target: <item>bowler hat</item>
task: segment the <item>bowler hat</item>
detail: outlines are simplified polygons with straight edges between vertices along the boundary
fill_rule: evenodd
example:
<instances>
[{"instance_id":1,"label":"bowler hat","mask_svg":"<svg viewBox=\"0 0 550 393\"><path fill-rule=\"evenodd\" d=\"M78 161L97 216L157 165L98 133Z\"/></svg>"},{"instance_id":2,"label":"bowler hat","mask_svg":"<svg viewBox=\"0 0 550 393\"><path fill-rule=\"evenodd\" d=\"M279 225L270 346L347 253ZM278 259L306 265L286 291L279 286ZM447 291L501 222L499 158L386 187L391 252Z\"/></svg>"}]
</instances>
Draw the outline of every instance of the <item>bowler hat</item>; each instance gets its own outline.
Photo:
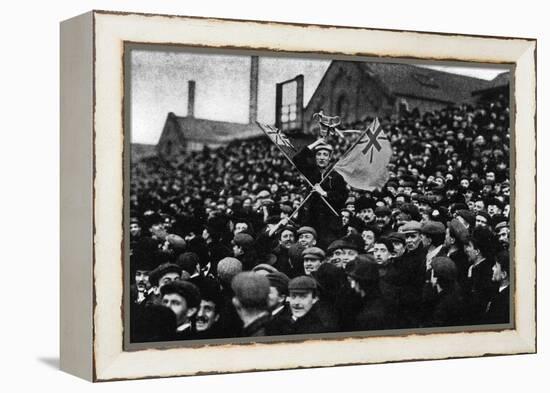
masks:
<instances>
[{"instance_id":1,"label":"bowler hat","mask_svg":"<svg viewBox=\"0 0 550 393\"><path fill-rule=\"evenodd\" d=\"M152 286L157 286L160 278L169 273L176 273L181 275L182 270L181 267L176 264L170 263L165 263L160 265L152 271L149 276L149 280Z\"/></svg>"},{"instance_id":2,"label":"bowler hat","mask_svg":"<svg viewBox=\"0 0 550 393\"><path fill-rule=\"evenodd\" d=\"M183 297L186 301L189 308L194 308L199 306L201 298L200 292L196 285L188 281L184 281L176 280L166 284L162 287L160 291L162 296L174 293L178 294Z\"/></svg>"}]
</instances>

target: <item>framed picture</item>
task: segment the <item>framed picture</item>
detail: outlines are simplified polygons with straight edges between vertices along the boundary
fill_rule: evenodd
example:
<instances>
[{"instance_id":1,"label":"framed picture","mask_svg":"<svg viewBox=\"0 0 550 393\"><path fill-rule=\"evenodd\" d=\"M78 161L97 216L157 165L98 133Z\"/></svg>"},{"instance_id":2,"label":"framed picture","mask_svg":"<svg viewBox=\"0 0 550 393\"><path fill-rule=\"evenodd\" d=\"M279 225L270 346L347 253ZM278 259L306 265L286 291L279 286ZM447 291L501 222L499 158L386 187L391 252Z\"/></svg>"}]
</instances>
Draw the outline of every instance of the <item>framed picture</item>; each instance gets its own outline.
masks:
<instances>
[{"instance_id":1,"label":"framed picture","mask_svg":"<svg viewBox=\"0 0 550 393\"><path fill-rule=\"evenodd\" d=\"M113 380L526 353L536 352L535 157L536 41L528 38L489 37L158 15L128 14L94 11L61 23L61 369L92 381Z\"/></svg>"}]
</instances>

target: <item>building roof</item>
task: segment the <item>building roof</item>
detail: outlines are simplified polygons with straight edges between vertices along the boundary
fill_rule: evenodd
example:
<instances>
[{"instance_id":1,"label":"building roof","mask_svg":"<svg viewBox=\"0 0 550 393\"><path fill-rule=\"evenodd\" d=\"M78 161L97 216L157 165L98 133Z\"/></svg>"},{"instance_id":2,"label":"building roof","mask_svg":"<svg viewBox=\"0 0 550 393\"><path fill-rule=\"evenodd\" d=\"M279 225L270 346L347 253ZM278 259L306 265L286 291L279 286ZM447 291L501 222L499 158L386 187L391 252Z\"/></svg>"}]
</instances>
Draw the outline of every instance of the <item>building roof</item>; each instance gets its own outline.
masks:
<instances>
[{"instance_id":1,"label":"building roof","mask_svg":"<svg viewBox=\"0 0 550 393\"><path fill-rule=\"evenodd\" d=\"M132 143L131 144L131 154L132 158L137 159L148 157L156 155L156 145L152 144Z\"/></svg>"},{"instance_id":2,"label":"building roof","mask_svg":"<svg viewBox=\"0 0 550 393\"><path fill-rule=\"evenodd\" d=\"M189 117L184 117L173 115L179 130L183 135L186 140L192 140L204 142L228 142L235 139L244 139L263 135L261 129L255 124L248 124L219 121Z\"/></svg>"},{"instance_id":3,"label":"building roof","mask_svg":"<svg viewBox=\"0 0 550 393\"><path fill-rule=\"evenodd\" d=\"M489 85L488 81L482 79L425 68L407 64L383 63L372 63L360 63L368 75L378 80L394 95L408 96L433 100L458 103L471 99L471 95L474 90L484 89Z\"/></svg>"},{"instance_id":4,"label":"building roof","mask_svg":"<svg viewBox=\"0 0 550 393\"><path fill-rule=\"evenodd\" d=\"M488 82L487 86L483 87L485 88L478 89L472 92L472 95L474 95L482 93L490 90L504 88L509 86L510 82L510 72L504 72L502 73L497 75L495 78Z\"/></svg>"}]
</instances>

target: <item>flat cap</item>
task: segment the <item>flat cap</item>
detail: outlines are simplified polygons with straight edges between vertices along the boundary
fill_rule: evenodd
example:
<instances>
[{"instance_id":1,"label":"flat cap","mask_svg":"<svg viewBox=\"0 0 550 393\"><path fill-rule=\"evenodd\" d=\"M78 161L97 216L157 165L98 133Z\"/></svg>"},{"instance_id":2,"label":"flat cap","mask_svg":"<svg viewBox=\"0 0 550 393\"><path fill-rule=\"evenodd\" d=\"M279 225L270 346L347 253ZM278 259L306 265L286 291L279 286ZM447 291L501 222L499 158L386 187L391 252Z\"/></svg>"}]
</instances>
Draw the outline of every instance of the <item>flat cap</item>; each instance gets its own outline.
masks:
<instances>
[{"instance_id":1,"label":"flat cap","mask_svg":"<svg viewBox=\"0 0 550 393\"><path fill-rule=\"evenodd\" d=\"M305 260L306 257L323 260L326 256L324 251L321 248L317 247L308 247L302 252L302 256Z\"/></svg>"},{"instance_id":2,"label":"flat cap","mask_svg":"<svg viewBox=\"0 0 550 393\"><path fill-rule=\"evenodd\" d=\"M224 283L230 283L234 276L242 271L242 263L238 259L231 257L225 257L218 262L217 269L217 274L220 280Z\"/></svg>"},{"instance_id":3,"label":"flat cap","mask_svg":"<svg viewBox=\"0 0 550 393\"><path fill-rule=\"evenodd\" d=\"M469 210L465 209L461 209L456 211L457 216L461 217L471 226L475 226L475 213Z\"/></svg>"},{"instance_id":4,"label":"flat cap","mask_svg":"<svg viewBox=\"0 0 550 393\"><path fill-rule=\"evenodd\" d=\"M310 277L306 276L301 276L291 279L288 286L289 292L302 292L317 291L317 284L316 280Z\"/></svg>"},{"instance_id":5,"label":"flat cap","mask_svg":"<svg viewBox=\"0 0 550 393\"><path fill-rule=\"evenodd\" d=\"M234 236L233 240L234 244L241 247L245 248L249 248L253 245L254 241L253 237L250 235L246 233L238 233Z\"/></svg>"},{"instance_id":6,"label":"flat cap","mask_svg":"<svg viewBox=\"0 0 550 393\"><path fill-rule=\"evenodd\" d=\"M399 227L399 232L402 233L420 232L421 230L421 224L417 221L408 221Z\"/></svg>"},{"instance_id":7,"label":"flat cap","mask_svg":"<svg viewBox=\"0 0 550 393\"><path fill-rule=\"evenodd\" d=\"M266 271L264 272L271 273L279 271L274 267L273 266L266 263L261 263L257 265L252 269L253 272Z\"/></svg>"},{"instance_id":8,"label":"flat cap","mask_svg":"<svg viewBox=\"0 0 550 393\"><path fill-rule=\"evenodd\" d=\"M505 228L509 228L509 225L507 221L502 221L495 225L495 230L497 233L500 229Z\"/></svg>"},{"instance_id":9,"label":"flat cap","mask_svg":"<svg viewBox=\"0 0 550 393\"><path fill-rule=\"evenodd\" d=\"M283 294L288 295L288 289L290 278L285 274L281 272L277 271L276 272L270 273L266 275L270 283L270 286L272 286L276 288L280 294Z\"/></svg>"},{"instance_id":10,"label":"flat cap","mask_svg":"<svg viewBox=\"0 0 550 393\"><path fill-rule=\"evenodd\" d=\"M392 232L387 236L388 240L392 241L393 242L399 242L403 244L405 243L405 237L403 233L396 232Z\"/></svg>"},{"instance_id":11,"label":"flat cap","mask_svg":"<svg viewBox=\"0 0 550 393\"><path fill-rule=\"evenodd\" d=\"M463 244L465 244L468 242L468 238L469 234L468 230L462 223L462 222L455 218L448 222L447 226L448 226L450 233L451 236L459 241Z\"/></svg>"},{"instance_id":12,"label":"flat cap","mask_svg":"<svg viewBox=\"0 0 550 393\"><path fill-rule=\"evenodd\" d=\"M180 295L185 299L189 308L194 308L199 306L201 298L199 290L196 285L188 281L183 281L177 280L166 284L162 287L160 291L162 296L175 293Z\"/></svg>"},{"instance_id":13,"label":"flat cap","mask_svg":"<svg viewBox=\"0 0 550 393\"><path fill-rule=\"evenodd\" d=\"M441 235L445 234L445 227L443 223L436 221L425 221L421 226L421 233L429 235Z\"/></svg>"},{"instance_id":14,"label":"flat cap","mask_svg":"<svg viewBox=\"0 0 550 393\"><path fill-rule=\"evenodd\" d=\"M244 307L257 308L266 308L270 289L270 282L266 276L257 274L253 272L241 272L234 277L231 283L231 286L235 294L235 296Z\"/></svg>"},{"instance_id":15,"label":"flat cap","mask_svg":"<svg viewBox=\"0 0 550 393\"><path fill-rule=\"evenodd\" d=\"M168 234L165 239L171 246L174 250L181 250L185 249L186 245L186 241L180 236L175 234Z\"/></svg>"},{"instance_id":16,"label":"flat cap","mask_svg":"<svg viewBox=\"0 0 550 393\"><path fill-rule=\"evenodd\" d=\"M326 150L332 152L333 152L334 149L333 148L330 144L325 143L321 143L313 148L315 152L322 150Z\"/></svg>"},{"instance_id":17,"label":"flat cap","mask_svg":"<svg viewBox=\"0 0 550 393\"><path fill-rule=\"evenodd\" d=\"M306 233L310 233L311 234L317 239L317 233L315 229L311 227L307 226L303 226L298 229L297 234L299 236L302 234Z\"/></svg>"}]
</instances>

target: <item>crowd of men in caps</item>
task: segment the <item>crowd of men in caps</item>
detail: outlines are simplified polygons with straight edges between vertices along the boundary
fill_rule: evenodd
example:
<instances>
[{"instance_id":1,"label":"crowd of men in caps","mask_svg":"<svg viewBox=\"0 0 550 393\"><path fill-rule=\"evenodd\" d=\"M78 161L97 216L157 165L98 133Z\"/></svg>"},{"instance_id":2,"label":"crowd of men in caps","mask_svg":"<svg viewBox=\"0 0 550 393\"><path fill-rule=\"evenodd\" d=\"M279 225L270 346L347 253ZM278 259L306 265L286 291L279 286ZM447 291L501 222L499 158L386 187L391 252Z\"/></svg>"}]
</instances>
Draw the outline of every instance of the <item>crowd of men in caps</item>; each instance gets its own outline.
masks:
<instances>
[{"instance_id":1,"label":"crowd of men in caps","mask_svg":"<svg viewBox=\"0 0 550 393\"><path fill-rule=\"evenodd\" d=\"M476 105L466 104L421 114L416 109L380 121L393 149L388 181L383 189L370 192L341 187L337 173L316 192L317 206L311 199L293 214L311 190L295 168L268 139L238 141L217 149L183 153L177 164L154 157L131 164L130 275L131 285L130 342L142 342L383 330L509 323L510 312L509 214L510 210L509 155L509 104L505 97L490 102ZM351 142L330 143L314 143L305 148L313 159L313 169L322 174L327 165L317 158L322 150L333 163ZM321 195L338 211L339 217L328 211ZM367 121L349 127L366 127ZM325 222L313 219L324 214Z\"/></svg>"}]
</instances>

